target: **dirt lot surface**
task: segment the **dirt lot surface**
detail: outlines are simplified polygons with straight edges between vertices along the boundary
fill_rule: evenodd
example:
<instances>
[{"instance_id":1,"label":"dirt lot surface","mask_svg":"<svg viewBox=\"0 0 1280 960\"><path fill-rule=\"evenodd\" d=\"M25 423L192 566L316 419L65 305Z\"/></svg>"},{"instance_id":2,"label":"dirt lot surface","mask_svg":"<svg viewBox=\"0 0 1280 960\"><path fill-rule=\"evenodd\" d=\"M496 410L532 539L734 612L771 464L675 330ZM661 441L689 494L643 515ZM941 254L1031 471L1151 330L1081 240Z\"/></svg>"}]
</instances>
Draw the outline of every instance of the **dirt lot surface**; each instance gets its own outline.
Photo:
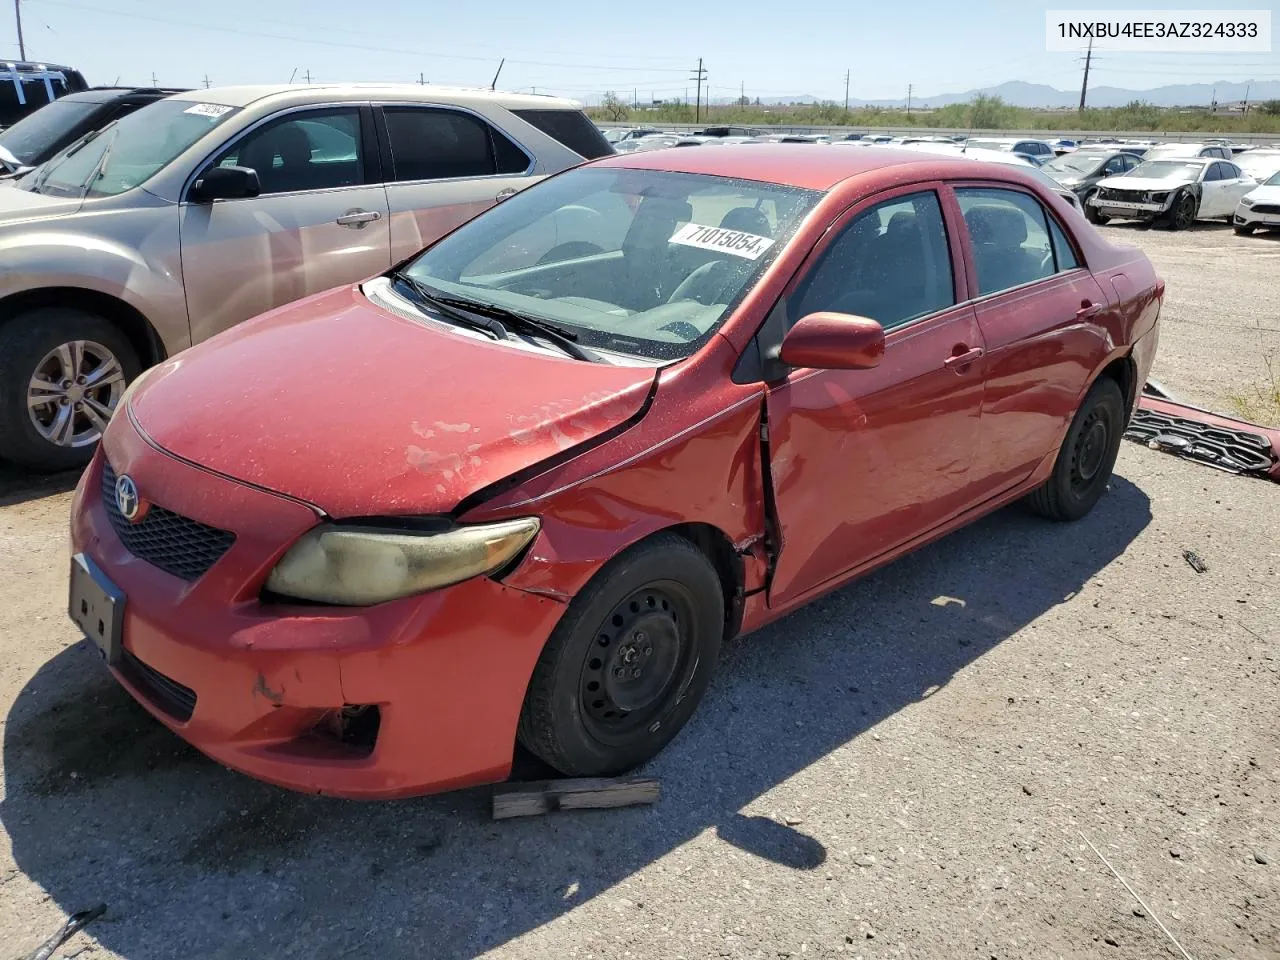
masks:
<instances>
[{"instance_id":1,"label":"dirt lot surface","mask_svg":"<svg viewBox=\"0 0 1280 960\"><path fill-rule=\"evenodd\" d=\"M687 729L645 773L661 778L665 797L654 807L490 822L486 790L375 806L312 798L268 788L207 762L150 719L117 688L65 618L67 481L0 477L0 711L3 725L3 840L0 844L0 960L29 951L74 912L105 901L109 911L57 954L84 958L427 957L579 958L1068 957L1181 957L1156 917L1194 958L1280 958L1280 490L1265 481L1236 478L1125 443L1111 491L1083 523L1053 526L1011 507L730 647L710 694ZM1241 380L1260 375L1259 341L1275 349L1280 331L1280 240L1238 239L1219 226L1177 234L1108 226L1108 234L1143 246L1170 286L1157 375L1189 398L1218 407ZM1088 838L1147 904L1141 907L1085 842ZM1181 556L1192 548L1209 567L1198 575Z\"/></svg>"}]
</instances>

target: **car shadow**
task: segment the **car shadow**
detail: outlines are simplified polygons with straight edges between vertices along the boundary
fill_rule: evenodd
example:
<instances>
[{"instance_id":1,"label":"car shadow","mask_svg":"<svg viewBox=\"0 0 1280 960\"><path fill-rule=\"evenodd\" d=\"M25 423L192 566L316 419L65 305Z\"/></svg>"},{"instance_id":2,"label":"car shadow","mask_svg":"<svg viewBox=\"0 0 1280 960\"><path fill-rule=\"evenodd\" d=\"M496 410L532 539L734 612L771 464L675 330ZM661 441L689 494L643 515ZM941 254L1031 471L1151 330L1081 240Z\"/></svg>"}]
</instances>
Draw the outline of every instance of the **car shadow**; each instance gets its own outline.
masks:
<instances>
[{"instance_id":1,"label":"car shadow","mask_svg":"<svg viewBox=\"0 0 1280 960\"><path fill-rule=\"evenodd\" d=\"M68 648L45 663L18 696L4 727L5 798L0 809L18 867L68 913L106 901L109 913L90 929L103 945L128 960L178 956L368 955L381 958L474 957L562 915L703 833L789 870L814 870L828 857L821 837L806 834L803 821L743 810L771 788L947 684L963 668L1076 592L1121 553L1150 521L1150 501L1139 488L1117 476L1108 494L1087 519L1069 526L1045 522L1017 506L1000 511L729 646L708 696L685 731L643 773L662 779L663 799L652 807L569 813L497 822L489 818L487 790L372 804L303 796L260 784L209 762L154 721L117 688L84 642Z\"/></svg>"},{"instance_id":2,"label":"car shadow","mask_svg":"<svg viewBox=\"0 0 1280 960\"><path fill-rule=\"evenodd\" d=\"M0 460L0 507L16 505L73 489L81 476L82 468L51 473L40 473Z\"/></svg>"}]
</instances>

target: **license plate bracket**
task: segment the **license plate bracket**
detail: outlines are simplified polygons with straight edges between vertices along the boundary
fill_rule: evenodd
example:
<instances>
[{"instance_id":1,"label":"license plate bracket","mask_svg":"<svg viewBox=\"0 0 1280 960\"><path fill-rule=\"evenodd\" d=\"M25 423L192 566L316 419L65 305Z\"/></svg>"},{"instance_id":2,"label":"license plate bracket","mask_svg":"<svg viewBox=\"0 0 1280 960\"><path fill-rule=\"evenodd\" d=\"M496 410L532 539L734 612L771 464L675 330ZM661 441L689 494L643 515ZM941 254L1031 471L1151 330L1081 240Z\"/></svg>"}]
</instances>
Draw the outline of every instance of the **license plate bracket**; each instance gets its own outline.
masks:
<instances>
[{"instance_id":1,"label":"license plate bracket","mask_svg":"<svg viewBox=\"0 0 1280 960\"><path fill-rule=\"evenodd\" d=\"M125 595L87 555L79 553L72 556L70 576L68 613L72 619L95 645L109 664L118 664L121 659Z\"/></svg>"}]
</instances>

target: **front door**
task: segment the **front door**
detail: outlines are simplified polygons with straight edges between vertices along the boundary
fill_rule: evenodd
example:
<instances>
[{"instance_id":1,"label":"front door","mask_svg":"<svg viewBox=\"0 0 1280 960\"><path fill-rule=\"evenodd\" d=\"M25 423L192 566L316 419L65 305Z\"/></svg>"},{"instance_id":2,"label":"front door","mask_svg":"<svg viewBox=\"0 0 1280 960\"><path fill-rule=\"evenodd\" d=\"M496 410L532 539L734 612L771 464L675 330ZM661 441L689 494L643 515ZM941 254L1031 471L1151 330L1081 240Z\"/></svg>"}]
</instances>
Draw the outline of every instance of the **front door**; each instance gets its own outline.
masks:
<instances>
[{"instance_id":1,"label":"front door","mask_svg":"<svg viewBox=\"0 0 1280 960\"><path fill-rule=\"evenodd\" d=\"M983 394L984 346L972 307L963 303L960 259L951 253L937 189L915 186L857 206L829 231L785 303L790 322L815 311L832 311L876 318L887 330L886 353L878 368L867 370L795 370L768 388L767 405L771 475L781 543L770 592L770 604L785 603L949 520L983 498L970 478Z\"/></svg>"},{"instance_id":2,"label":"front door","mask_svg":"<svg viewBox=\"0 0 1280 960\"><path fill-rule=\"evenodd\" d=\"M383 122L383 141L390 170L387 187L391 218L391 246L393 263L407 258L466 221L536 181L533 157L497 128L478 115L455 108L388 104L379 107Z\"/></svg>"},{"instance_id":3,"label":"front door","mask_svg":"<svg viewBox=\"0 0 1280 960\"><path fill-rule=\"evenodd\" d=\"M1098 357L1107 312L1115 307L1080 259L1059 222L1034 196L1018 189L957 186L955 192L965 226L975 307L988 354L980 449L973 465L974 476L994 494L1027 478L1046 455L1055 452Z\"/></svg>"},{"instance_id":4,"label":"front door","mask_svg":"<svg viewBox=\"0 0 1280 960\"><path fill-rule=\"evenodd\" d=\"M182 266L193 342L197 342L246 319L293 300L379 273L390 265L389 222L386 194L381 180L370 111L354 104L289 112L251 129L210 162L210 166L244 166L257 170L262 188L258 197L201 204L181 203Z\"/></svg>"}]
</instances>

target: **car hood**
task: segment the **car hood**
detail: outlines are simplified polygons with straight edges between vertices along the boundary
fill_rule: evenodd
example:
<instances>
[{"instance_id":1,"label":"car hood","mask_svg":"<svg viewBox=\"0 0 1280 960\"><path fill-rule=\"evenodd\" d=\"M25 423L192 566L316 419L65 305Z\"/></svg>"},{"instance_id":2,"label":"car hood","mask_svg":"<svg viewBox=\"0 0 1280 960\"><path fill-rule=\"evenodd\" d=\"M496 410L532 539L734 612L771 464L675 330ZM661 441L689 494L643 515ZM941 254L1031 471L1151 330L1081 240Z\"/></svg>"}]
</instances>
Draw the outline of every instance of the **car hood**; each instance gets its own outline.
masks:
<instances>
[{"instance_id":1,"label":"car hood","mask_svg":"<svg viewBox=\"0 0 1280 960\"><path fill-rule=\"evenodd\" d=\"M1121 176L1113 176L1099 181L1098 186L1124 190L1147 191L1157 192L1171 190L1195 181L1191 179L1158 179L1143 177Z\"/></svg>"},{"instance_id":2,"label":"car hood","mask_svg":"<svg viewBox=\"0 0 1280 960\"><path fill-rule=\"evenodd\" d=\"M1280 203L1280 185L1266 185L1258 187L1245 195L1250 199L1255 202Z\"/></svg>"},{"instance_id":3,"label":"car hood","mask_svg":"<svg viewBox=\"0 0 1280 960\"><path fill-rule=\"evenodd\" d=\"M79 198L69 198L48 196L16 188L16 181L9 181L13 185L8 189L0 190L0 223L13 222L72 214L80 209L83 201Z\"/></svg>"},{"instance_id":4,"label":"car hood","mask_svg":"<svg viewBox=\"0 0 1280 960\"><path fill-rule=\"evenodd\" d=\"M654 367L591 363L479 339L430 323L403 318L373 305L356 287L343 287L274 310L178 355L149 375L130 397L130 417L157 446L209 470L308 502L333 517L447 513L470 494L540 460L559 455L625 423L643 409L657 374Z\"/></svg>"}]
</instances>

